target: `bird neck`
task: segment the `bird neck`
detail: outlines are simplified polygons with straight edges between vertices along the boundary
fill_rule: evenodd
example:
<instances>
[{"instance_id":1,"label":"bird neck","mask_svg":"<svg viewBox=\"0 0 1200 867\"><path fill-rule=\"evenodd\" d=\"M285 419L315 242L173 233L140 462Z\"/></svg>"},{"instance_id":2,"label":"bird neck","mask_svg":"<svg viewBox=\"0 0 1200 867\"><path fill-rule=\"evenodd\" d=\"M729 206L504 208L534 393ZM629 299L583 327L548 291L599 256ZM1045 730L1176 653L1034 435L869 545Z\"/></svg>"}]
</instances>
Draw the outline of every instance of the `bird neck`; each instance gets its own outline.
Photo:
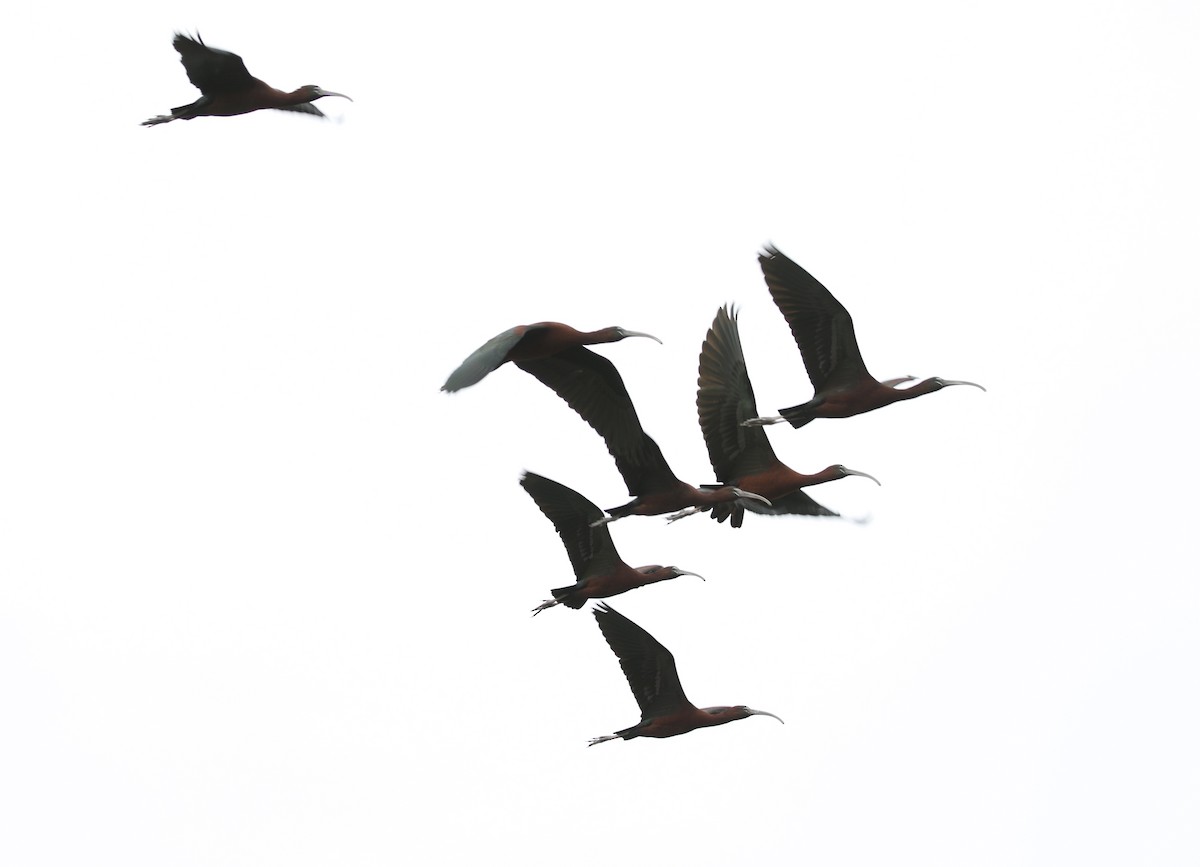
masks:
<instances>
[{"instance_id":1,"label":"bird neck","mask_svg":"<svg viewBox=\"0 0 1200 867\"><path fill-rule=\"evenodd\" d=\"M313 98L311 94L306 92L304 88L300 88L290 92L286 92L271 88L270 98L275 105L282 106L293 106L311 102Z\"/></svg>"},{"instance_id":2,"label":"bird neck","mask_svg":"<svg viewBox=\"0 0 1200 867\"><path fill-rule=\"evenodd\" d=\"M617 328L609 327L589 332L580 332L581 339L581 343L587 345L615 342L623 339Z\"/></svg>"},{"instance_id":3,"label":"bird neck","mask_svg":"<svg viewBox=\"0 0 1200 867\"><path fill-rule=\"evenodd\" d=\"M908 388L903 389L891 387L890 392L891 402L907 400L943 389L943 383L939 378L933 377L922 381Z\"/></svg>"},{"instance_id":4,"label":"bird neck","mask_svg":"<svg viewBox=\"0 0 1200 867\"><path fill-rule=\"evenodd\" d=\"M704 726L714 726L723 724L733 721L747 718L749 716L742 707L712 707L700 709L701 717L700 724Z\"/></svg>"}]
</instances>

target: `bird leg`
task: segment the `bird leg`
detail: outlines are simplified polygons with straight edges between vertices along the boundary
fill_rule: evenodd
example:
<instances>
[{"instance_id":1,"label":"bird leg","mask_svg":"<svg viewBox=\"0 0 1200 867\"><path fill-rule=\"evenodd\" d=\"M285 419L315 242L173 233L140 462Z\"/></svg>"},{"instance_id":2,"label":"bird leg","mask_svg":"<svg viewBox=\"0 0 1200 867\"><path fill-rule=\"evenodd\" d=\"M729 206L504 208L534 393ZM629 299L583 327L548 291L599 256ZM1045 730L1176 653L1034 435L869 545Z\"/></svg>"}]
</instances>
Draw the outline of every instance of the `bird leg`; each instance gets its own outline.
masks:
<instances>
[{"instance_id":1,"label":"bird leg","mask_svg":"<svg viewBox=\"0 0 1200 867\"><path fill-rule=\"evenodd\" d=\"M142 122L141 125L150 126L161 124L177 119L176 115L158 115Z\"/></svg>"},{"instance_id":2,"label":"bird leg","mask_svg":"<svg viewBox=\"0 0 1200 867\"><path fill-rule=\"evenodd\" d=\"M606 515L601 518L590 523L588 527L594 528L599 527L614 521L619 520L619 516Z\"/></svg>"},{"instance_id":3,"label":"bird leg","mask_svg":"<svg viewBox=\"0 0 1200 867\"><path fill-rule=\"evenodd\" d=\"M752 427L758 427L776 424L785 420L783 416L769 416L750 419L741 422L741 426Z\"/></svg>"},{"instance_id":4,"label":"bird leg","mask_svg":"<svg viewBox=\"0 0 1200 867\"><path fill-rule=\"evenodd\" d=\"M542 611L557 605L561 602L555 599L550 600L546 600L534 609L532 609L533 616L535 616Z\"/></svg>"},{"instance_id":5,"label":"bird leg","mask_svg":"<svg viewBox=\"0 0 1200 867\"><path fill-rule=\"evenodd\" d=\"M589 747L604 742L617 739L621 736L613 734L590 739L588 745Z\"/></svg>"},{"instance_id":6,"label":"bird leg","mask_svg":"<svg viewBox=\"0 0 1200 867\"><path fill-rule=\"evenodd\" d=\"M694 506L689 507L666 517L669 524L678 520L706 510L706 507Z\"/></svg>"}]
</instances>

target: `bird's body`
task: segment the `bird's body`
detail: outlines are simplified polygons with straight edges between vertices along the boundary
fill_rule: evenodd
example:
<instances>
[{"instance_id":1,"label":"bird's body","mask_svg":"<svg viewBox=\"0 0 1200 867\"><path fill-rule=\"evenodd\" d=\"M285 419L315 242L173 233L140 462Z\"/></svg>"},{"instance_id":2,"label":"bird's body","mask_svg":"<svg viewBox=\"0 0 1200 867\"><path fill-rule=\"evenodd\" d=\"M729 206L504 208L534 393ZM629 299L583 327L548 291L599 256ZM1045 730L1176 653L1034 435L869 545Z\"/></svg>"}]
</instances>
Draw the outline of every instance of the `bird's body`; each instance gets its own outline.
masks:
<instances>
[{"instance_id":1,"label":"bird's body","mask_svg":"<svg viewBox=\"0 0 1200 867\"><path fill-rule=\"evenodd\" d=\"M838 464L811 475L797 472L778 460L762 427L745 427L742 423L758 414L743 352L735 312L722 307L718 312L702 346L699 363L697 405L701 426L715 475L719 482L759 494L772 502L769 507L755 502L744 507L765 515L793 514L837 517L835 513L816 502L800 489L853 475L864 476L878 482L874 477ZM732 527L741 527L744 506L732 502L713 509L712 517L720 522L729 517Z\"/></svg>"},{"instance_id":2,"label":"bird's body","mask_svg":"<svg viewBox=\"0 0 1200 867\"><path fill-rule=\"evenodd\" d=\"M505 331L488 341L468 357L451 375L442 387L443 391L454 392L475 384L506 362L546 358L573 347L614 342L630 337L646 337L662 343L652 335L615 326L589 332L582 332L559 322L541 322L530 325L519 325Z\"/></svg>"},{"instance_id":3,"label":"bird's body","mask_svg":"<svg viewBox=\"0 0 1200 867\"><path fill-rule=\"evenodd\" d=\"M160 115L144 121L142 125L152 126L180 119L188 120L199 116L233 116L261 109L276 109L325 116L312 102L327 95L350 99L343 94L323 90L315 85L307 85L290 92L281 91L250 75L241 57L230 52L209 47L198 37L194 39L178 32L173 42L190 81L202 92L202 98L190 104L173 108L170 115Z\"/></svg>"},{"instance_id":4,"label":"bird's body","mask_svg":"<svg viewBox=\"0 0 1200 867\"><path fill-rule=\"evenodd\" d=\"M913 378L906 377L880 382L868 372L858 347L852 319L845 307L811 274L769 244L759 256L759 262L772 297L787 321L800 351L814 391L813 399L781 410L779 416L750 418L742 423L748 426L772 424L785 420L797 429L816 418L845 418L874 410L899 401L908 400L953 385L969 385L986 390L972 382L930 378L904 389L894 387Z\"/></svg>"},{"instance_id":5,"label":"bird's body","mask_svg":"<svg viewBox=\"0 0 1200 867\"><path fill-rule=\"evenodd\" d=\"M658 565L630 567L619 557L606 526L591 526L605 516L600 509L576 491L542 476L526 472L522 479L522 486L555 527L566 549L577 579L575 584L552 589L553 598L534 608L534 614L559 604L575 609L581 608L588 599L608 598L639 587L685 575L702 576L675 567Z\"/></svg>"},{"instance_id":6,"label":"bird's body","mask_svg":"<svg viewBox=\"0 0 1200 867\"><path fill-rule=\"evenodd\" d=\"M608 510L609 517L600 520L609 521L632 515L661 515L688 509L699 510L748 497L770 505L765 498L730 486L702 489L683 482L675 476L655 441L645 433L620 375L611 362L582 346L575 346L544 358L516 361L517 366L534 376L556 393L602 436L634 500Z\"/></svg>"},{"instance_id":7,"label":"bird's body","mask_svg":"<svg viewBox=\"0 0 1200 867\"><path fill-rule=\"evenodd\" d=\"M639 737L665 738L687 733L699 728L719 725L758 714L780 719L773 714L744 706L698 708L686 698L678 676L673 655L646 631L602 602L593 612L604 637L618 659L641 711L641 719L638 724L609 735L593 738L588 746L619 738L627 740Z\"/></svg>"}]
</instances>

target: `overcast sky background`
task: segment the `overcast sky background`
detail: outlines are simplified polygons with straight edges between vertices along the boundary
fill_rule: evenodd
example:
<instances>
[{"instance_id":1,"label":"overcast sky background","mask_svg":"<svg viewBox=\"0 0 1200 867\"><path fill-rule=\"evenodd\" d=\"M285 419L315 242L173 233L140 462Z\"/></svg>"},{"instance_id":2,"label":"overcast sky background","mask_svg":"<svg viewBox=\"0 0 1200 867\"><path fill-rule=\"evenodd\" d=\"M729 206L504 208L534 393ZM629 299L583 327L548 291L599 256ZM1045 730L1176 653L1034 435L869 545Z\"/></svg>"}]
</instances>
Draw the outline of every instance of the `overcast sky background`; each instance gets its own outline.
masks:
<instances>
[{"instance_id":1,"label":"overcast sky background","mask_svg":"<svg viewBox=\"0 0 1200 867\"><path fill-rule=\"evenodd\" d=\"M1195 553L1198 130L1195 116L1200 10L1187 2L1039 3L173 3L15 7L7 11L4 251L0 335L0 862L15 865L367 865L480 863L663 864L736 859L824 865L1192 864L1200 857L1200 635ZM528 610L572 577L555 531L516 483L523 468L560 480L607 508L629 499L601 440L550 391L511 366L453 397L437 391L447 374L482 341L514 324L556 319L586 330L615 324L659 335L604 347L679 477L712 481L694 407L697 352L719 305L736 301L760 410L768 413L812 394L799 355L759 273L754 253L768 239L815 274L850 308L872 373L973 379L990 390L953 389L853 419L769 430L781 459L807 473L837 462L877 475L810 489L820 502L866 522L749 517L739 532L707 520L626 519L612 529L629 564L667 563L701 573L611 600L674 652L687 695L698 705L745 704L778 713L666 740L585 744L638 721L637 705L590 615L558 608L531 620ZM243 55L251 73L284 90L312 82L355 98L319 102L333 122L275 112L141 128L139 121L197 98L169 42L176 28Z\"/></svg>"}]
</instances>

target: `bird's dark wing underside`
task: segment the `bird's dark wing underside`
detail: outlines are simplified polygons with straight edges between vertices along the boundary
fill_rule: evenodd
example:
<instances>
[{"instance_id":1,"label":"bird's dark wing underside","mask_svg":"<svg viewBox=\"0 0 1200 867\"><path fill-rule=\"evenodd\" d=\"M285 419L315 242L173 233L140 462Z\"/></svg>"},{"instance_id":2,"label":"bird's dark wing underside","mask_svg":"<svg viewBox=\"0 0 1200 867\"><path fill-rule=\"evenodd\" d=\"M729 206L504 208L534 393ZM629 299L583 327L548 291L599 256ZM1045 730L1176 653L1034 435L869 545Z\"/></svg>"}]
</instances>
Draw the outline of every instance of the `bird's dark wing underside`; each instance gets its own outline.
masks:
<instances>
[{"instance_id":1,"label":"bird's dark wing underside","mask_svg":"<svg viewBox=\"0 0 1200 867\"><path fill-rule=\"evenodd\" d=\"M679 484L656 443L643 431L638 416L620 375L611 361L583 347L573 347L546 358L516 361L517 366L534 376L558 395L600 434L626 483L631 496L638 496L647 491L668 489Z\"/></svg>"},{"instance_id":2,"label":"bird's dark wing underside","mask_svg":"<svg viewBox=\"0 0 1200 867\"><path fill-rule=\"evenodd\" d=\"M502 364L509 351L524 337L528 330L523 325L509 329L493 337L467 357L450 376L442 387L442 391L453 392L477 383Z\"/></svg>"},{"instance_id":3,"label":"bird's dark wing underside","mask_svg":"<svg viewBox=\"0 0 1200 867\"><path fill-rule=\"evenodd\" d=\"M191 83L206 95L234 92L255 86L260 83L249 74L241 57L230 52L208 47L198 38L194 39L183 34L176 33L173 44L181 56L181 61Z\"/></svg>"},{"instance_id":4,"label":"bird's dark wing underside","mask_svg":"<svg viewBox=\"0 0 1200 867\"><path fill-rule=\"evenodd\" d=\"M327 117L321 110L311 103L300 103L294 105L280 106L274 107L278 110L309 114L321 117Z\"/></svg>"},{"instance_id":5,"label":"bird's dark wing underside","mask_svg":"<svg viewBox=\"0 0 1200 867\"><path fill-rule=\"evenodd\" d=\"M808 272L772 246L767 245L759 256L759 262L772 297L782 313L802 354L804 363L815 392L850 384L869 375L858 347L851 316L844 306L818 281Z\"/></svg>"},{"instance_id":6,"label":"bird's dark wing underside","mask_svg":"<svg viewBox=\"0 0 1200 867\"><path fill-rule=\"evenodd\" d=\"M602 602L592 611L609 646L618 658L641 711L643 719L674 713L690 705L679 681L673 655L646 631Z\"/></svg>"},{"instance_id":7,"label":"bird's dark wing underside","mask_svg":"<svg viewBox=\"0 0 1200 867\"><path fill-rule=\"evenodd\" d=\"M717 481L731 484L748 475L767 470L779 464L763 427L743 427L741 422L759 416L742 349L735 313L723 307L718 313L703 344L700 356L697 401L700 424Z\"/></svg>"},{"instance_id":8,"label":"bird's dark wing underside","mask_svg":"<svg viewBox=\"0 0 1200 867\"><path fill-rule=\"evenodd\" d=\"M620 561L606 524L593 528L591 524L602 519L605 513L581 494L559 483L528 471L520 482L543 513L553 524L566 549L576 576L580 579L612 571Z\"/></svg>"},{"instance_id":9,"label":"bird's dark wing underside","mask_svg":"<svg viewBox=\"0 0 1200 867\"><path fill-rule=\"evenodd\" d=\"M718 503L712 507L711 517L721 523L729 517L734 527L740 527L746 510L759 514L771 516L790 515L797 515L815 517L840 517L839 513L835 512L820 504L803 491L798 489L784 496L773 498L770 506L754 500L745 499L729 503Z\"/></svg>"}]
</instances>

